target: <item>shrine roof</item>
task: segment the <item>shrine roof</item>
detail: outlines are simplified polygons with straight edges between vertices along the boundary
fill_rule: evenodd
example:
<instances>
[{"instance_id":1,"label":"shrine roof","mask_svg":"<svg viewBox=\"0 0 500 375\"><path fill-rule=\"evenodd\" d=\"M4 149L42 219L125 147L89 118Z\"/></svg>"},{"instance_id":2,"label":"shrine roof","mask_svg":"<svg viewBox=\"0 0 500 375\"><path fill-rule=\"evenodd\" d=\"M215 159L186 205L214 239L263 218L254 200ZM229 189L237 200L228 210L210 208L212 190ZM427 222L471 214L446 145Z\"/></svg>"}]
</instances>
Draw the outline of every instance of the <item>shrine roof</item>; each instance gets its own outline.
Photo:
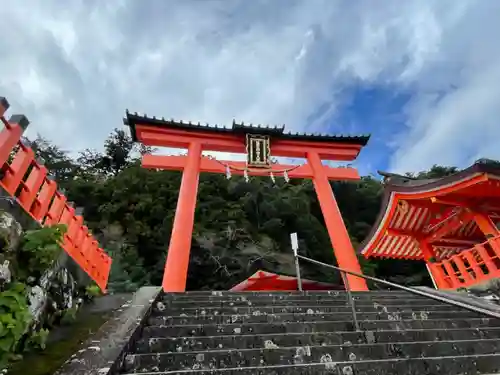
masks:
<instances>
[{"instance_id":1,"label":"shrine roof","mask_svg":"<svg viewBox=\"0 0 500 375\"><path fill-rule=\"evenodd\" d=\"M464 207L479 207L489 212L496 220L500 220L500 163L485 159L481 159L466 169L444 178L419 180L406 176L383 172L379 173L385 177L384 194L379 215L370 233L358 249L366 257L394 258L421 260L423 256L416 237L428 238L440 228L446 220L455 215ZM474 221L465 221L462 225L431 244L439 258L446 258L459 251L483 240L482 234L477 227Z\"/></svg>"},{"instance_id":2,"label":"shrine roof","mask_svg":"<svg viewBox=\"0 0 500 375\"><path fill-rule=\"evenodd\" d=\"M385 192L393 191L409 193L417 193L435 189L463 179L478 173L482 174L486 173L498 176L500 176L500 162L487 159L480 159L471 166L458 172L442 178L426 179L417 179L412 177L380 171L377 172L384 177Z\"/></svg>"},{"instance_id":3,"label":"shrine roof","mask_svg":"<svg viewBox=\"0 0 500 375\"><path fill-rule=\"evenodd\" d=\"M245 280L234 286L229 290L234 292L249 291L276 291L280 290L285 291L296 291L298 287L298 282L296 276L285 275L283 274L278 274L264 270L259 270ZM332 284L301 278L303 290L341 290L345 288L341 285Z\"/></svg>"},{"instance_id":4,"label":"shrine roof","mask_svg":"<svg viewBox=\"0 0 500 375\"><path fill-rule=\"evenodd\" d=\"M146 115L141 115L136 112L131 114L127 109L126 116L123 120L125 125L130 127L133 140L137 142L136 126L141 125L152 126L162 128L175 129L193 131L200 131L212 133L252 134L267 135L282 139L322 142L332 142L352 144L365 146L369 140L370 135L338 135L311 133L285 132L285 125L275 126L267 126L239 123L233 122L231 127L188 122L172 119L168 120L164 118L150 117Z\"/></svg>"}]
</instances>

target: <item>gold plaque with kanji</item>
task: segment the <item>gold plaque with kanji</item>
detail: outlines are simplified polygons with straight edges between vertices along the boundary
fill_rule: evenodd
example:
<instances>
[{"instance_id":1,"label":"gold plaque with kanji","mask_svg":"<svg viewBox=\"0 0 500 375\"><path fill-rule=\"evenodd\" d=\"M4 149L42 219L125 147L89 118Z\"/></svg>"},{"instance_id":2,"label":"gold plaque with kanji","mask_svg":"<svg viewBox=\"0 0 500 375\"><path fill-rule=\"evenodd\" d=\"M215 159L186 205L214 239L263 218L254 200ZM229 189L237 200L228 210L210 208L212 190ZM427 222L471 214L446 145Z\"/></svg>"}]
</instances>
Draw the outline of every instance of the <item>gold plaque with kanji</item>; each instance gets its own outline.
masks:
<instances>
[{"instance_id":1,"label":"gold plaque with kanji","mask_svg":"<svg viewBox=\"0 0 500 375\"><path fill-rule=\"evenodd\" d=\"M259 135L247 134L247 165L251 167L270 167L270 140L269 136L263 136Z\"/></svg>"}]
</instances>

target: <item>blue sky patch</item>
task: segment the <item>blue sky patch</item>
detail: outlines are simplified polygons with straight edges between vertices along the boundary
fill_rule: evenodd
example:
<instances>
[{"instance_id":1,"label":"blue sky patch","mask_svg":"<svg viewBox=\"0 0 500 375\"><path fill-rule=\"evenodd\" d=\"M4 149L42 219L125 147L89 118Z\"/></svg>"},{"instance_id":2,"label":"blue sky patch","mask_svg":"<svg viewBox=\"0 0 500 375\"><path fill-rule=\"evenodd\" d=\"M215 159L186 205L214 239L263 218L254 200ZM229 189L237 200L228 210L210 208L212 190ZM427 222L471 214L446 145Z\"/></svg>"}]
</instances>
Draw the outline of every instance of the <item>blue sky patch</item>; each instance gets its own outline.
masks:
<instances>
[{"instance_id":1,"label":"blue sky patch","mask_svg":"<svg viewBox=\"0 0 500 375\"><path fill-rule=\"evenodd\" d=\"M389 144L393 138L404 130L406 120L405 107L412 96L411 92L401 90L394 86L356 84L345 89L346 101L338 110L334 118L330 120L329 131L336 132L342 131L351 134L371 134L371 139L362 152L356 163L363 174L374 173L379 169L387 169L392 150Z\"/></svg>"}]
</instances>

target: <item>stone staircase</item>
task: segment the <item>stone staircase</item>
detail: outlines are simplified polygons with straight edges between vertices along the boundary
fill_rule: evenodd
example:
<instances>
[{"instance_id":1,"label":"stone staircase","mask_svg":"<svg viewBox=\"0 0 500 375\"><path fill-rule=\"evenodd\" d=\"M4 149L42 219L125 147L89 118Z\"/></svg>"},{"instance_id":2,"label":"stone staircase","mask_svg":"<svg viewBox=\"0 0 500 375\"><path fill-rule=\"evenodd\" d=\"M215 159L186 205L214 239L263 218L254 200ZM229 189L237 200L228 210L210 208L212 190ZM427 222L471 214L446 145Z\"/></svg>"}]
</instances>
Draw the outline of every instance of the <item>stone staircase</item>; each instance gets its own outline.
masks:
<instances>
[{"instance_id":1,"label":"stone staircase","mask_svg":"<svg viewBox=\"0 0 500 375\"><path fill-rule=\"evenodd\" d=\"M403 292L385 291L353 293L361 332L355 331L346 292L266 293L195 292L181 294L165 294L160 297L139 337L126 356L121 370L121 374L248 375L267 375L330 374L354 375L397 374L405 375L446 374L488 374L500 372L500 320L494 319L433 300Z\"/></svg>"}]
</instances>

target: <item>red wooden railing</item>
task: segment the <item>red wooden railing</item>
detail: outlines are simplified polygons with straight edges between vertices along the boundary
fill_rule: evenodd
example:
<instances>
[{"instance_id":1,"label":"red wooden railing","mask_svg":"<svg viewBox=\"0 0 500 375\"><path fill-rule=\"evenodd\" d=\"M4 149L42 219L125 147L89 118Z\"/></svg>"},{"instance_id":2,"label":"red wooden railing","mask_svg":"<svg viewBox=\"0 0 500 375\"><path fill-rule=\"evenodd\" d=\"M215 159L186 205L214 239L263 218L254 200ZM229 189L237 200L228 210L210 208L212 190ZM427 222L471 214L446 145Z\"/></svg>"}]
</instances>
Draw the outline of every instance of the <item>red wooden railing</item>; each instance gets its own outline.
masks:
<instances>
[{"instance_id":1,"label":"red wooden railing","mask_svg":"<svg viewBox=\"0 0 500 375\"><path fill-rule=\"evenodd\" d=\"M61 246L72 259L94 280L101 290L105 292L112 260L100 247L98 243L83 223L83 216L76 214L75 210L62 193L57 191L57 184L49 178L47 169L36 160L33 150L21 142L21 135L30 122L22 115L14 115L7 121L4 115L9 106L5 98L0 97L0 119L5 127L0 133L0 164L4 176L0 180L0 186L17 201L24 210L43 226L48 226L56 224L67 224L67 231L62 241ZM11 161L8 160L12 152L15 152Z\"/></svg>"},{"instance_id":2,"label":"red wooden railing","mask_svg":"<svg viewBox=\"0 0 500 375\"><path fill-rule=\"evenodd\" d=\"M444 260L434 264L438 272L442 274L447 287L455 289L462 287L466 287L486 281L495 278L500 277L500 236L490 238L486 241L476 245L470 249L465 250Z\"/></svg>"}]
</instances>

